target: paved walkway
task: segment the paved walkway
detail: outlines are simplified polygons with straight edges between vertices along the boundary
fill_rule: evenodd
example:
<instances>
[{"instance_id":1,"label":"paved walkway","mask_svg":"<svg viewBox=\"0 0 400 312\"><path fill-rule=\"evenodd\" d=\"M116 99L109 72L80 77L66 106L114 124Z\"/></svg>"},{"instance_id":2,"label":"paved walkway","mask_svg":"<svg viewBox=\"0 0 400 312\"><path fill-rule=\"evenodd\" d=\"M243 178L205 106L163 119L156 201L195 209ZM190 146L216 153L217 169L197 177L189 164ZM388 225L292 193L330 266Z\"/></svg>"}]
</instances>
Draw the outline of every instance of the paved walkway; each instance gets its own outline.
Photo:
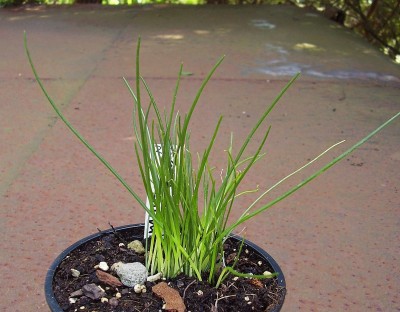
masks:
<instances>
[{"instance_id":1,"label":"paved walkway","mask_svg":"<svg viewBox=\"0 0 400 312\"><path fill-rule=\"evenodd\" d=\"M213 160L218 170L222 168L230 133L234 130L236 143L241 141L262 110L273 98L293 73L302 70L303 76L285 96L269 120L273 126L266 156L250 175L245 186L265 188L335 142L346 138L346 143L324 161L331 159L398 111L400 106L400 68L359 37L314 13L288 6L216 7L175 7L109 8L93 6L76 6L19 10L0 10L0 132L1 280L2 292L0 311L47 311L43 293L44 276L51 262L64 248L80 238L108 226L143 222L144 214L130 197L106 171L77 141L55 117L34 80L23 50L23 30L27 31L32 56L49 92L71 121L142 195L133 150L133 140L130 119L132 104L121 77L134 78L135 38L142 36L142 73L162 106L169 106L179 65L184 60L185 70L193 74L184 78L178 101L179 109L184 112L208 70L222 54L228 56L205 91L193 121L192 148L200 151L205 145L220 114L226 115ZM398 120L354 154L299 193L247 224L246 236L268 250L281 265L286 275L288 290L284 311L400 311L399 206L400 124ZM238 216L250 199L239 198L234 215Z\"/></svg>"}]
</instances>

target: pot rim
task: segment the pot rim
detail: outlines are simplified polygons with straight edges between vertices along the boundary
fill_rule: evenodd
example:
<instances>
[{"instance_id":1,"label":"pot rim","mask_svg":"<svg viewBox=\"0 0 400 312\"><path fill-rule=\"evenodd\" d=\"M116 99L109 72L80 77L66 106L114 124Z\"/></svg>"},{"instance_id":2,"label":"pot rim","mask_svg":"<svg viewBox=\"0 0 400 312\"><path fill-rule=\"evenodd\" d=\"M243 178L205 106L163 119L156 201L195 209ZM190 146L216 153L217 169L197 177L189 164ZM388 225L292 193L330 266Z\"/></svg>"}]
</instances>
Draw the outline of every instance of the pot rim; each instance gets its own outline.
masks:
<instances>
[{"instance_id":1,"label":"pot rim","mask_svg":"<svg viewBox=\"0 0 400 312\"><path fill-rule=\"evenodd\" d=\"M95 233L88 236L72 244L60 254L53 262L49 268L46 275L44 288L46 300L49 307L52 312L62 312L62 309L55 298L53 288L53 281L55 273L58 267L68 254L82 245L89 241L97 238L103 235L109 234L121 230L144 227L143 223L138 224L133 224L120 226ZM285 288L286 284L283 272L276 261L264 250L252 242L245 239L244 238L244 243L252 248L268 261L274 272L278 273L278 285ZM280 311L284 300L282 300L281 304L276 307L272 312L276 312ZM233 235L229 236L239 240L243 239L240 235L231 234ZM134 238L143 239L142 235Z\"/></svg>"}]
</instances>

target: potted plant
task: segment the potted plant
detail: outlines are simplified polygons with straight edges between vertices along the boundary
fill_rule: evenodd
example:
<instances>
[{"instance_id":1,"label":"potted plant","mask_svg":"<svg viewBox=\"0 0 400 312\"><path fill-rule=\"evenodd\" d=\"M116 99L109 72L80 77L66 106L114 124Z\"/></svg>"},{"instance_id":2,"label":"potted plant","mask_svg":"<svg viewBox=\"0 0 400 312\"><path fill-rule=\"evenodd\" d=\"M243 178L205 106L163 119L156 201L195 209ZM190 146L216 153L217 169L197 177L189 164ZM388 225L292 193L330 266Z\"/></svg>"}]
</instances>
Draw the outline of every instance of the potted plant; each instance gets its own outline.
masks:
<instances>
[{"instance_id":1,"label":"potted plant","mask_svg":"<svg viewBox=\"0 0 400 312\"><path fill-rule=\"evenodd\" d=\"M284 275L276 263L264 250L232 233L243 223L272 207L304 186L355 150L400 115L397 114L353 146L297 185L267 203L261 202L266 194L311 164L343 141L333 145L300 168L285 177L266 190L233 222L228 222L236 197L254 190L244 191L239 189L240 184L253 165L262 158L262 151L270 132L270 126L263 134L262 140L254 152L249 156L247 150L250 142L278 101L298 77L293 77L259 118L238 150L234 149L232 138L226 152L227 165L223 172L216 174L208 160L222 121L222 116L218 121L209 142L202 155L194 157L190 149L190 121L203 90L224 58L219 60L203 81L187 113L183 116L175 112L175 101L184 69L181 65L171 107L168 111L162 112L140 72L140 38L137 43L135 92L124 78L124 82L133 98L134 110L133 126L136 137L135 152L147 199L143 200L124 180L106 160L93 148L67 120L46 91L37 73L28 50L25 36L25 47L35 78L57 115L76 136L107 168L120 182L146 212L147 219L144 225L124 226L95 234L80 241L64 251L52 265L46 279L46 299L52 311L75 311L89 309L99 311L158 311L162 309L173 311L279 311L283 303L285 292ZM142 88L150 99L149 107L142 106Z\"/></svg>"}]
</instances>

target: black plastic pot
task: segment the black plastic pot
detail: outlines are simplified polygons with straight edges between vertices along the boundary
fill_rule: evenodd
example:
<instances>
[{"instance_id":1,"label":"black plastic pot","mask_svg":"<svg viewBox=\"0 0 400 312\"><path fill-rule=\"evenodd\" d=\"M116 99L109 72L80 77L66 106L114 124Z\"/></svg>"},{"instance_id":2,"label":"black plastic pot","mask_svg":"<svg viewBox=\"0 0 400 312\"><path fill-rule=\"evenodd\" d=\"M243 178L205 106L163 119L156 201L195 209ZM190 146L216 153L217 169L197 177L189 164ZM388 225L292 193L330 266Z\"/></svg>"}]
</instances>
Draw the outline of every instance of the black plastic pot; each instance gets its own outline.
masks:
<instances>
[{"instance_id":1,"label":"black plastic pot","mask_svg":"<svg viewBox=\"0 0 400 312\"><path fill-rule=\"evenodd\" d=\"M53 280L57 269L61 263L71 252L87 242L97 239L104 235L110 234L114 231L112 229L96 233L82 239L72 245L65 250L57 257L48 270L45 281L45 293L47 304L52 312L62 312L62 309L55 298L53 290ZM267 262L268 262L273 269L273 273L279 273L278 278L278 285L285 288L286 286L285 279L282 271L276 261L265 251L255 244L245 239L245 244L256 251ZM136 228L141 231L142 235L132 238L141 240L143 238L144 228L144 224L134 224L114 228L117 232ZM282 302L271 312L278 312L281 310L283 303L283 299ZM243 239L239 236L234 235L232 237L240 241Z\"/></svg>"}]
</instances>

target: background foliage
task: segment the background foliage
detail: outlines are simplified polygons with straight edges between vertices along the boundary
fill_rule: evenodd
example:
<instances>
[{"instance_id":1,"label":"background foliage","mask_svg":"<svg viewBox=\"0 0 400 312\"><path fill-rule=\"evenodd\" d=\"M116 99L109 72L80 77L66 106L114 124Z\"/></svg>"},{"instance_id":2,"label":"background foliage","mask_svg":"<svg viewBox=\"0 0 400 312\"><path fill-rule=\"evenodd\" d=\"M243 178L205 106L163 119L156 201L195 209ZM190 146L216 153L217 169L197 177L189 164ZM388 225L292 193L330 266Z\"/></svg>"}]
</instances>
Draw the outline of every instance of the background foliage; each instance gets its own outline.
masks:
<instances>
[{"instance_id":1,"label":"background foliage","mask_svg":"<svg viewBox=\"0 0 400 312\"><path fill-rule=\"evenodd\" d=\"M299 6L310 7L320 11L327 17L347 27L352 29L363 36L372 43L378 46L393 59L400 63L400 0L287 0L281 2L289 2Z\"/></svg>"},{"instance_id":2,"label":"background foliage","mask_svg":"<svg viewBox=\"0 0 400 312\"><path fill-rule=\"evenodd\" d=\"M242 5L246 4L250 5L267 4L290 4L318 11L325 16L348 28L352 29L363 36L373 44L378 46L382 51L398 63L400 63L400 0L0 0L0 6L17 6L27 4L63 4L86 3L96 3L108 5L131 5L160 3L183 4L223 4Z\"/></svg>"}]
</instances>

